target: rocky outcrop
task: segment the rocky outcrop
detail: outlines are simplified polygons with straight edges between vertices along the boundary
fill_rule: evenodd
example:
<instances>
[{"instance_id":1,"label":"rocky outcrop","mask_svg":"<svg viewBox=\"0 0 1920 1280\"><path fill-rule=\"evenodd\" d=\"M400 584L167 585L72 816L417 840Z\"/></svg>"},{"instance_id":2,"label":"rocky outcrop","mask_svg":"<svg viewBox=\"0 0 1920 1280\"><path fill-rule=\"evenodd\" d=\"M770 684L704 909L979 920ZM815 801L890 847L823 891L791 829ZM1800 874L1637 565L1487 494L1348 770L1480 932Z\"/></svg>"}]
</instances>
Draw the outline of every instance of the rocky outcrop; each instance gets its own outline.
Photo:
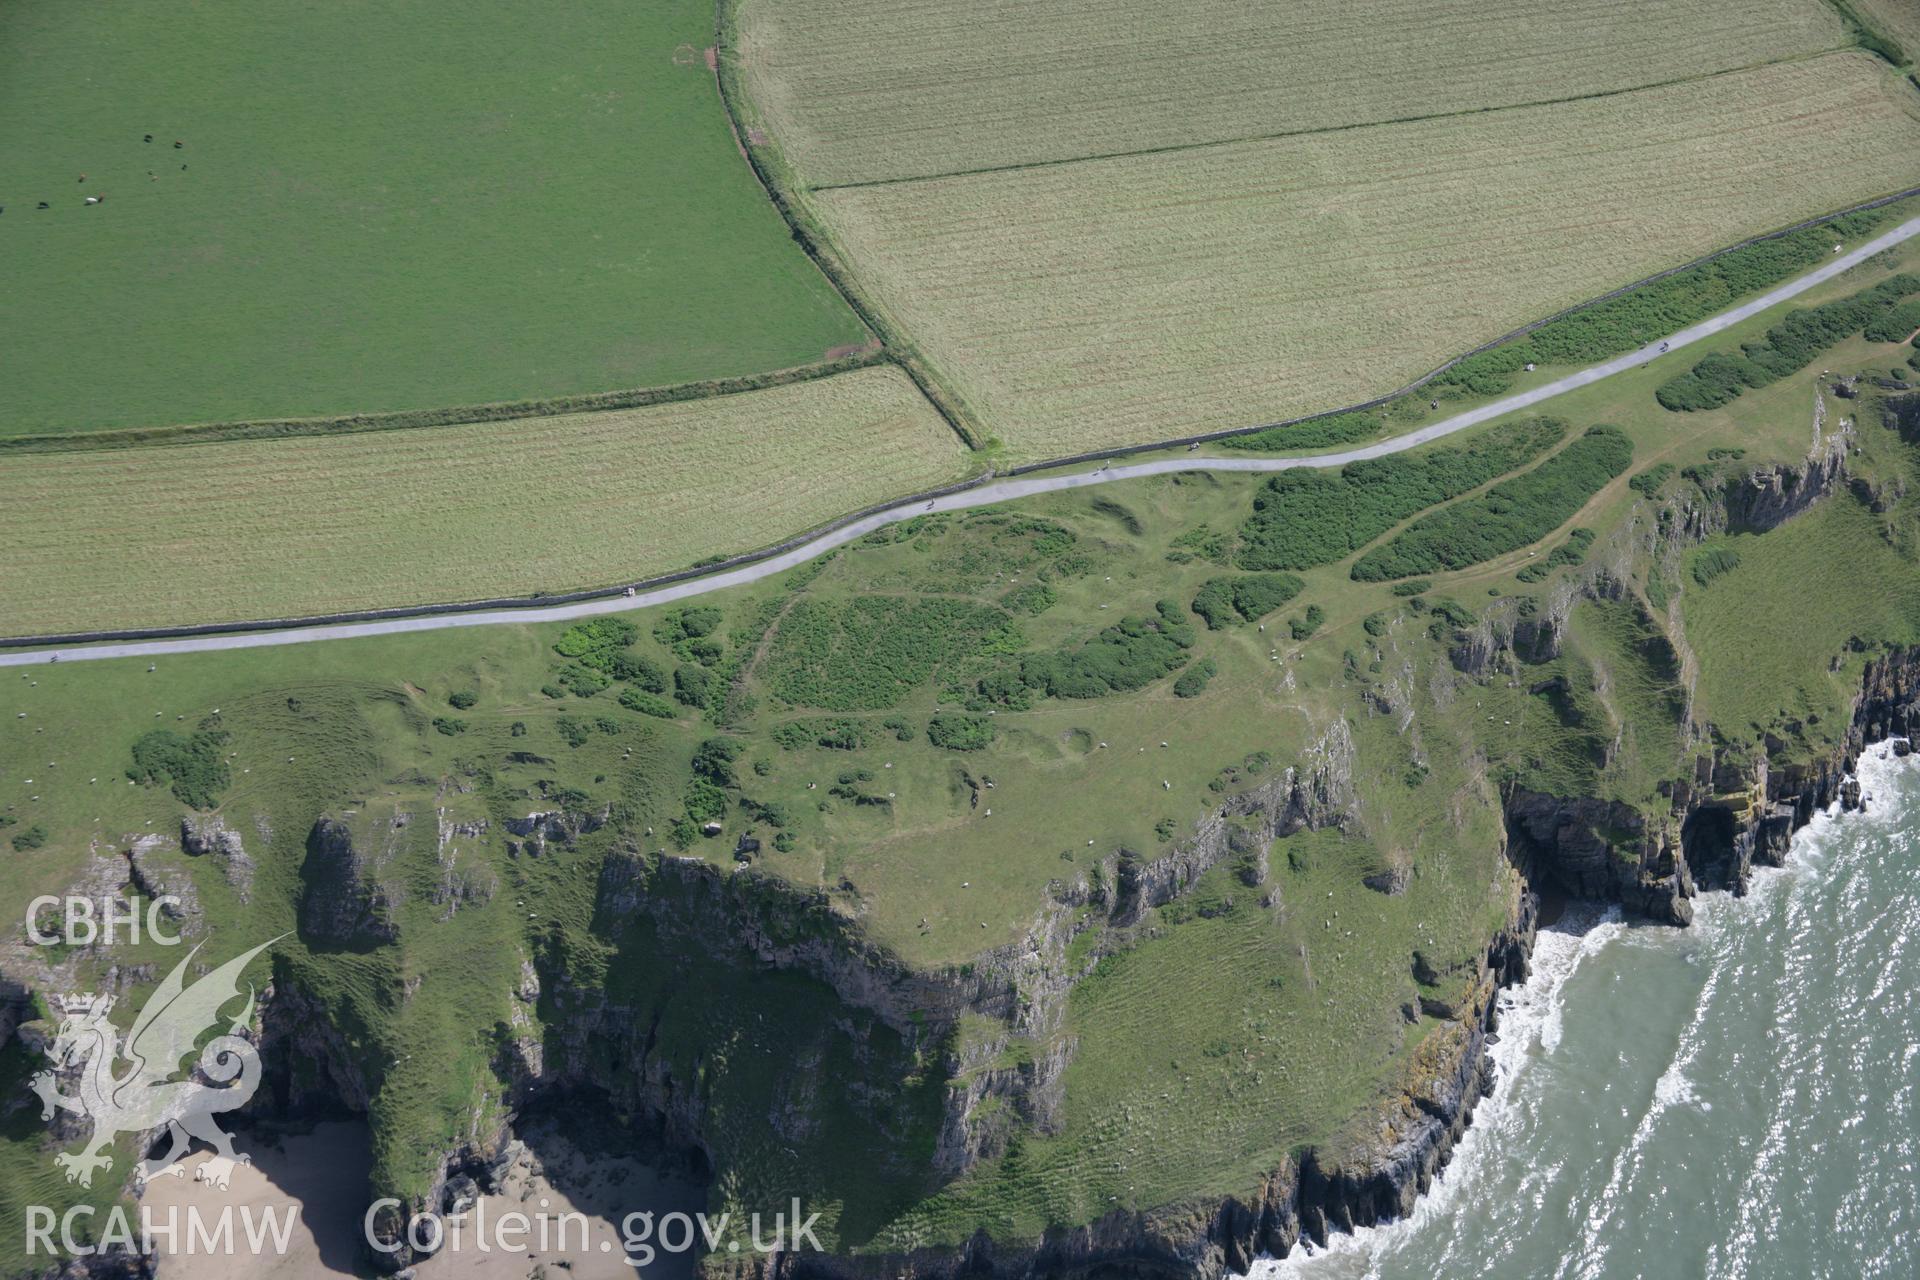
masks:
<instances>
[{"instance_id":1,"label":"rocky outcrop","mask_svg":"<svg viewBox=\"0 0 1920 1280\"><path fill-rule=\"evenodd\" d=\"M281 1117L326 1117L345 1113L365 1115L371 1108L371 1091L360 1060L321 1002L279 974L262 993L260 1049L265 1087L257 1093L250 1110L265 1111Z\"/></svg>"},{"instance_id":2,"label":"rocky outcrop","mask_svg":"<svg viewBox=\"0 0 1920 1280\"><path fill-rule=\"evenodd\" d=\"M1245 1273L1260 1255L1282 1256L1303 1238L1324 1241L1329 1233L1405 1215L1443 1167L1492 1079L1485 1048L1495 1022L1495 998L1501 986L1524 978L1535 927L1535 899L1517 892L1507 927L1494 939L1473 976L1458 1019L1426 1041L1407 1070L1403 1093L1378 1116L1376 1129L1341 1154L1312 1149L1280 1165L1249 1194L1143 1210L1116 1210L1084 1226L1051 1230L1037 1243L1009 1245L979 1233L955 1249L921 1249L910 1253L849 1256L788 1252L732 1269L767 1280L889 1280L907 1274L922 1280L956 1280L964 1276L1063 1276L1101 1273L1209 1277Z\"/></svg>"},{"instance_id":3,"label":"rocky outcrop","mask_svg":"<svg viewBox=\"0 0 1920 1280\"><path fill-rule=\"evenodd\" d=\"M187 937L199 933L203 927L203 914L199 896L188 870L178 862L179 855L172 841L156 833L135 839L127 851L131 886L148 900L161 902L160 911L172 928Z\"/></svg>"},{"instance_id":4,"label":"rocky outcrop","mask_svg":"<svg viewBox=\"0 0 1920 1280\"><path fill-rule=\"evenodd\" d=\"M230 884L234 887L242 902L249 901L255 870L254 863L245 850L242 836L217 815L188 814L181 818L180 842L182 848L189 856L209 856L213 858Z\"/></svg>"},{"instance_id":5,"label":"rocky outcrop","mask_svg":"<svg viewBox=\"0 0 1920 1280\"><path fill-rule=\"evenodd\" d=\"M507 847L510 854L517 855L522 852L535 856L544 855L550 842L571 846L579 837L603 829L610 815L610 810L604 809L593 813L564 810L535 811L521 818L509 819L505 824L507 831L520 840L509 841Z\"/></svg>"},{"instance_id":6,"label":"rocky outcrop","mask_svg":"<svg viewBox=\"0 0 1920 1280\"><path fill-rule=\"evenodd\" d=\"M1619 902L1639 915L1665 923L1683 925L1691 922L1694 885L1687 862L1680 855L1673 831L1649 820L1633 806L1590 798L1560 797L1514 788L1505 799L1505 813L1513 852L1533 883L1580 898Z\"/></svg>"},{"instance_id":7,"label":"rocky outcrop","mask_svg":"<svg viewBox=\"0 0 1920 1280\"><path fill-rule=\"evenodd\" d=\"M1524 866L1537 883L1577 897L1617 903L1634 913L1662 923L1685 925L1693 918L1691 899L1698 890L1724 889L1744 894L1754 865L1780 865L1795 832L1818 812L1836 803L1855 808L1861 799L1849 779L1860 754L1870 744L1910 736L1920 725L1920 649L1897 649L1867 663L1848 729L1835 749L1810 760L1790 759L1787 744L1774 738L1759 749L1708 749L1696 758L1693 775L1664 784L1667 810L1649 815L1630 805L1581 797L1557 797L1514 787L1504 798L1509 832Z\"/></svg>"},{"instance_id":8,"label":"rocky outcrop","mask_svg":"<svg viewBox=\"0 0 1920 1280\"><path fill-rule=\"evenodd\" d=\"M364 848L364 837L356 832L356 826L365 830L371 823L351 821L357 814L323 815L312 828L301 870L303 889L299 910L299 927L304 938L324 943L343 944L391 942L398 936L394 916L398 893L380 880L381 852L391 853L393 837L408 824L408 814L396 813L387 825L384 850Z\"/></svg>"},{"instance_id":9,"label":"rocky outcrop","mask_svg":"<svg viewBox=\"0 0 1920 1280\"><path fill-rule=\"evenodd\" d=\"M1460 1003L1434 1002L1427 1012L1453 1020L1420 1046L1404 1095L1386 1108L1373 1135L1339 1154L1312 1150L1274 1170L1251 1194L1137 1212L1115 1211L1085 1226L1049 1232L1040 1242L1012 1247L979 1234L957 1248L848 1258L817 1254L779 1255L746 1268L771 1279L881 1280L908 1273L922 1280L985 1276L1085 1275L1100 1272L1208 1277L1246 1272L1259 1255L1283 1255L1300 1240L1404 1216L1442 1168L1491 1079L1486 1052L1499 986L1524 978L1533 937L1536 900L1529 891L1519 894L1507 928L1494 940ZM1672 787L1673 812L1651 821L1629 806L1516 791L1507 797L1510 857L1544 884L1629 906L1652 917L1683 925L1689 918L1695 859L1736 890L1753 862L1779 859L1794 832L1824 806L1847 799L1846 776L1866 745L1920 729L1920 650L1901 650L1869 662L1844 745L1815 764L1776 764L1763 755L1704 758L1693 777ZM1416 956L1414 966L1423 981L1442 977Z\"/></svg>"},{"instance_id":10,"label":"rocky outcrop","mask_svg":"<svg viewBox=\"0 0 1920 1280\"><path fill-rule=\"evenodd\" d=\"M1239 857L1257 859L1264 879L1264 858L1273 840L1305 830L1344 827L1355 818L1358 803L1353 780L1355 751L1350 727L1344 719L1330 722L1297 766L1289 767L1269 781L1232 797L1163 855L1127 870L1116 864L1108 868L1112 881L1121 887L1114 922L1123 925L1133 922L1146 909L1173 901L1211 868Z\"/></svg>"},{"instance_id":11,"label":"rocky outcrop","mask_svg":"<svg viewBox=\"0 0 1920 1280\"><path fill-rule=\"evenodd\" d=\"M1814 503L1845 484L1847 455L1852 433L1846 428L1824 431L1817 425L1813 448L1798 467L1783 465L1756 468L1726 486L1723 494L1728 525L1734 531L1759 532L1773 529L1809 509Z\"/></svg>"}]
</instances>

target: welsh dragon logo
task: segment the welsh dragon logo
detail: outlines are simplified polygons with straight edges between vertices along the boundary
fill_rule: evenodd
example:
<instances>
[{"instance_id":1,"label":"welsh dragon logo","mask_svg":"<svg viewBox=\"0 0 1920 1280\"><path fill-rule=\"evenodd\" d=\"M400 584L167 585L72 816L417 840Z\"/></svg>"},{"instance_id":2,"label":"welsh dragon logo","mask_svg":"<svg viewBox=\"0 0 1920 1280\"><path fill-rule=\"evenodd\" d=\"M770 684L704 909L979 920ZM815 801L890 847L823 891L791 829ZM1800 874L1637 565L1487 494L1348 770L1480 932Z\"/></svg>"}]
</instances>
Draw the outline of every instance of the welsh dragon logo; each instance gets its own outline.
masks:
<instances>
[{"instance_id":1,"label":"welsh dragon logo","mask_svg":"<svg viewBox=\"0 0 1920 1280\"><path fill-rule=\"evenodd\" d=\"M247 965L278 938L240 955L188 986L183 975L200 948L196 946L154 990L129 1031L124 1048L108 1016L114 1002L109 995L69 996L56 1002L63 1019L46 1053L56 1066L35 1075L30 1086L43 1102L42 1120L51 1120L57 1108L91 1118L93 1134L83 1149L55 1155L68 1181L91 1187L94 1171L113 1163L105 1150L120 1133L142 1134L165 1127L170 1146L162 1156L141 1162L135 1175L140 1182L161 1175L179 1177L192 1139L198 1139L217 1151L196 1176L225 1190L236 1163L251 1162L215 1122L215 1115L243 1106L257 1089L262 1072L257 1049L238 1034L249 1022L255 1002L249 985L244 1007L219 1034L199 1049L197 1071L181 1078L180 1064L203 1035L219 1023L221 1009L240 996L240 979ZM78 1093L69 1096L58 1090L59 1073L78 1070Z\"/></svg>"}]
</instances>

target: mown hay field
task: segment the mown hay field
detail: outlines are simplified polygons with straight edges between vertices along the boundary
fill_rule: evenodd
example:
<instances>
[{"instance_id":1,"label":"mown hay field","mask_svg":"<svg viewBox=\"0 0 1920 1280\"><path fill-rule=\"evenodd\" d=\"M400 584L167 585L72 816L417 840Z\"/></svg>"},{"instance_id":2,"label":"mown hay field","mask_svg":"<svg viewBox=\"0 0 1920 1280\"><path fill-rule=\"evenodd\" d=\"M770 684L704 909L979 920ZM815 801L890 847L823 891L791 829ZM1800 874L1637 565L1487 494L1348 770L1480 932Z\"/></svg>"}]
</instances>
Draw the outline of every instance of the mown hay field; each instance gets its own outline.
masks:
<instances>
[{"instance_id":1,"label":"mown hay field","mask_svg":"<svg viewBox=\"0 0 1920 1280\"><path fill-rule=\"evenodd\" d=\"M1762 230L1920 181L1920 95L1877 59L1846 52L1630 94L1429 121L944 179L818 192L810 198L864 283L1015 459L1026 459L1256 424L1367 400L1513 327Z\"/></svg>"},{"instance_id":2,"label":"mown hay field","mask_svg":"<svg viewBox=\"0 0 1920 1280\"><path fill-rule=\"evenodd\" d=\"M425 408L541 398L754 373L818 362L829 348L863 342L866 331L796 245L739 153L704 52L713 42L713 0L583 0L560 11L486 0L458 11L427 3L275 5L213 0L182 6L21 0L0 16L0 325L8 346L0 382L0 434Z\"/></svg>"},{"instance_id":3,"label":"mown hay field","mask_svg":"<svg viewBox=\"0 0 1920 1280\"><path fill-rule=\"evenodd\" d=\"M967 467L959 441L902 373L888 365L791 386L641 409L486 424L275 440L26 455L0 469L0 546L7 547L7 590L0 604L0 635L287 616L599 586L680 568L707 556L759 547L860 506L957 478Z\"/></svg>"},{"instance_id":4,"label":"mown hay field","mask_svg":"<svg viewBox=\"0 0 1920 1280\"><path fill-rule=\"evenodd\" d=\"M1571 98L1710 74L1836 47L1845 39L1835 11L1821 0L1726 0L1710 5L1678 0L1433 0L1300 0L1280 6L1209 0L1172 6L1147 0L999 0L960 6L928 0L743 0L738 17L738 45L746 85L768 128L807 183L818 186L877 181L1331 128Z\"/></svg>"}]
</instances>

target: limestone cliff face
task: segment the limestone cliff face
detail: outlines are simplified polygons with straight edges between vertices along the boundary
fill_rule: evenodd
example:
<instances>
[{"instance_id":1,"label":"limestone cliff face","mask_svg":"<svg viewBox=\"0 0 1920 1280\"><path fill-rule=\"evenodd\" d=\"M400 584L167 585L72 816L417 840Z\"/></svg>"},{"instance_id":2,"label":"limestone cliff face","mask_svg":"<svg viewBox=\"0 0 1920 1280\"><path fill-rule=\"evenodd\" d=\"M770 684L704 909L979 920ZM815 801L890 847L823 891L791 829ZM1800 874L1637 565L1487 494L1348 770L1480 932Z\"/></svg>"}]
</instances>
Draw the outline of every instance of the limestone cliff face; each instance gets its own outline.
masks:
<instances>
[{"instance_id":1,"label":"limestone cliff face","mask_svg":"<svg viewBox=\"0 0 1920 1280\"><path fill-rule=\"evenodd\" d=\"M310 833L301 872L304 889L298 910L301 934L322 943L349 944L359 941L392 942L398 935L393 913L397 905L397 891L381 880L381 873L409 816L398 812L382 824L368 815L345 813L320 817Z\"/></svg>"},{"instance_id":2,"label":"limestone cliff face","mask_svg":"<svg viewBox=\"0 0 1920 1280\"><path fill-rule=\"evenodd\" d=\"M1512 903L1508 926L1493 940L1460 1005L1428 1011L1451 1020L1419 1050L1405 1093L1381 1111L1371 1137L1337 1159L1317 1150L1281 1164L1251 1194L1135 1212L1117 1211L1085 1226L1051 1232L1042 1241L1012 1246L978 1235L957 1249L925 1249L906 1255L780 1255L751 1267L764 1280L881 1280L909 1274L920 1280L1083 1275L1106 1271L1215 1279L1247 1271L1257 1256L1283 1254L1300 1240L1405 1216L1445 1162L1492 1078L1485 1051L1501 986L1524 978L1534 936L1537 897L1524 887ZM1698 883L1742 889L1754 862L1778 862L1794 832L1823 807L1860 799L1848 775L1865 746L1920 729L1920 649L1894 651L1868 664L1844 742L1828 757L1809 765L1775 765L1766 754L1703 759L1693 777L1672 784L1672 810L1651 819L1626 805L1516 791L1507 797L1509 857L1536 883L1611 902L1670 924L1687 924Z\"/></svg>"},{"instance_id":3,"label":"limestone cliff face","mask_svg":"<svg viewBox=\"0 0 1920 1280\"><path fill-rule=\"evenodd\" d=\"M182 849L190 856L211 856L243 902L250 898L255 866L245 849L242 836L218 815L186 814L181 819L180 841Z\"/></svg>"},{"instance_id":4,"label":"limestone cliff face","mask_svg":"<svg viewBox=\"0 0 1920 1280\"><path fill-rule=\"evenodd\" d=\"M1813 504L1846 483L1846 458L1853 433L1850 428L1825 429L1825 401L1817 401L1814 445L1799 467L1781 465L1757 468L1727 485L1723 495L1728 526L1737 531L1760 532L1775 528L1809 509Z\"/></svg>"},{"instance_id":5,"label":"limestone cliff face","mask_svg":"<svg viewBox=\"0 0 1920 1280\"><path fill-rule=\"evenodd\" d=\"M1847 731L1836 748L1811 762L1780 760L1786 744L1771 740L1760 750L1702 751L1692 775L1666 784L1667 809L1651 814L1624 804L1583 797L1559 797L1515 788L1504 799L1510 834L1522 863L1536 882L1578 897L1617 902L1634 913L1665 923L1684 925L1692 920L1691 899L1698 890L1726 889L1743 894L1755 865L1779 865L1794 833L1817 812L1837 802L1852 809L1861 799L1850 776L1864 747L1884 740L1908 738L1920 724L1920 649L1897 649L1868 663Z\"/></svg>"},{"instance_id":6,"label":"limestone cliff face","mask_svg":"<svg viewBox=\"0 0 1920 1280\"><path fill-rule=\"evenodd\" d=\"M1499 988L1524 976L1535 930L1535 898L1516 890L1507 927L1497 936L1480 963L1454 1020L1424 1043L1407 1073L1405 1091L1376 1117L1373 1131L1339 1160L1319 1151L1284 1161L1248 1194L1137 1211L1117 1210L1087 1225L1050 1231L1041 1241L1009 1245L978 1234L958 1248L846 1257L812 1253L781 1254L738 1269L766 1280L889 1280L904 1275L933 1280L971 1276L1035 1277L1116 1273L1203 1277L1244 1274L1258 1256L1284 1254L1303 1238L1325 1241L1326 1234L1406 1214L1444 1165L1492 1078L1485 1050Z\"/></svg>"}]
</instances>

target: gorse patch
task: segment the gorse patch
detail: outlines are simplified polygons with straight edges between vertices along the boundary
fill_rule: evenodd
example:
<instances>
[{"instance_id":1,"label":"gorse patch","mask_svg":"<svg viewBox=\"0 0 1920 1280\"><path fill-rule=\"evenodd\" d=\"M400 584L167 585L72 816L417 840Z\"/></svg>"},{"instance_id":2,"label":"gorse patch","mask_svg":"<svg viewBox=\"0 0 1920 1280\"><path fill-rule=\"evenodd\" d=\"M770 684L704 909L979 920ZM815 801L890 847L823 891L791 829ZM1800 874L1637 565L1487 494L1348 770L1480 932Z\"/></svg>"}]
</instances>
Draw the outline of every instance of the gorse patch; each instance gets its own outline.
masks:
<instances>
[{"instance_id":1,"label":"gorse patch","mask_svg":"<svg viewBox=\"0 0 1920 1280\"><path fill-rule=\"evenodd\" d=\"M943 713L931 717L927 731L929 740L936 746L951 750L968 751L983 749L993 742L996 732L993 721L987 716Z\"/></svg>"},{"instance_id":2,"label":"gorse patch","mask_svg":"<svg viewBox=\"0 0 1920 1280\"><path fill-rule=\"evenodd\" d=\"M1674 464L1663 462L1648 468L1632 477L1629 482L1630 488L1645 497L1652 498L1675 472Z\"/></svg>"},{"instance_id":3,"label":"gorse patch","mask_svg":"<svg viewBox=\"0 0 1920 1280\"><path fill-rule=\"evenodd\" d=\"M815 717L786 722L773 729L771 737L784 750L796 750L810 746L841 750L857 750L868 746L872 736L869 726L860 720L841 717Z\"/></svg>"},{"instance_id":4,"label":"gorse patch","mask_svg":"<svg viewBox=\"0 0 1920 1280\"><path fill-rule=\"evenodd\" d=\"M988 605L947 597L862 596L843 603L809 600L798 602L782 620L766 662L765 675L773 694L794 705L836 710L882 710L896 705L908 692L931 679L943 665L988 654L1017 652L1023 640L1008 613Z\"/></svg>"},{"instance_id":5,"label":"gorse patch","mask_svg":"<svg viewBox=\"0 0 1920 1280\"><path fill-rule=\"evenodd\" d=\"M1458 448L1437 449L1348 464L1335 473L1305 469L1285 471L1269 480L1255 495L1252 514L1242 527L1238 564L1247 570L1305 569L1341 560L1396 524L1423 509L1462 494L1541 455L1564 437L1566 424L1541 417L1486 435Z\"/></svg>"},{"instance_id":6,"label":"gorse patch","mask_svg":"<svg viewBox=\"0 0 1920 1280\"><path fill-rule=\"evenodd\" d=\"M1714 548L1697 553L1691 564L1691 575L1699 586L1706 587L1716 579L1738 567L1741 561L1740 554L1729 548Z\"/></svg>"},{"instance_id":7,"label":"gorse patch","mask_svg":"<svg viewBox=\"0 0 1920 1280\"><path fill-rule=\"evenodd\" d=\"M1281 452L1325 448L1370 439L1382 431L1384 422L1377 414L1368 412L1343 412L1294 423L1271 426L1254 433L1226 438L1218 442L1223 447L1236 450L1259 452Z\"/></svg>"},{"instance_id":8,"label":"gorse patch","mask_svg":"<svg viewBox=\"0 0 1920 1280\"><path fill-rule=\"evenodd\" d=\"M623 707L639 713L663 719L675 719L676 714L671 704L655 694L641 689L629 687L620 693L618 700Z\"/></svg>"},{"instance_id":9,"label":"gorse patch","mask_svg":"<svg viewBox=\"0 0 1920 1280\"><path fill-rule=\"evenodd\" d=\"M1210 659L1203 659L1187 668L1173 683L1173 693L1182 699L1197 697L1204 691L1212 677L1217 673L1217 665Z\"/></svg>"},{"instance_id":10,"label":"gorse patch","mask_svg":"<svg viewBox=\"0 0 1920 1280\"><path fill-rule=\"evenodd\" d=\"M1795 309L1760 340L1743 344L1740 353L1715 352L1658 388L1655 394L1660 405L1675 412L1718 408L1739 397L1746 389L1764 387L1805 367L1821 353L1856 332L1870 328L1885 335L1902 321L1896 302L1920 289L1920 276L1902 273L1846 298L1814 307ZM1891 335L1876 340L1893 341Z\"/></svg>"},{"instance_id":11,"label":"gorse patch","mask_svg":"<svg viewBox=\"0 0 1920 1280\"><path fill-rule=\"evenodd\" d=\"M1598 491L1632 464L1632 441L1616 427L1600 425L1588 430L1583 436L1533 470L1496 485L1485 494L1422 518L1386 544L1359 558L1350 573L1355 581L1379 581L1477 564L1536 542L1575 514Z\"/></svg>"},{"instance_id":12,"label":"gorse patch","mask_svg":"<svg viewBox=\"0 0 1920 1280\"><path fill-rule=\"evenodd\" d=\"M225 731L200 730L187 737L163 728L143 734L132 746L133 766L126 772L129 778L144 785L168 784L175 798L196 809L212 809L218 804L218 795L231 784L231 772L220 751L229 739Z\"/></svg>"},{"instance_id":13,"label":"gorse patch","mask_svg":"<svg viewBox=\"0 0 1920 1280\"><path fill-rule=\"evenodd\" d=\"M1499 395L1512 388L1512 375L1529 363L1562 364L1590 363L1629 351L1727 308L1743 296L1765 289L1827 259L1834 241L1864 234L1884 219L1884 211L1867 210L1743 248L1549 322L1522 339L1460 361L1433 379L1435 387L1453 387L1474 395Z\"/></svg>"},{"instance_id":14,"label":"gorse patch","mask_svg":"<svg viewBox=\"0 0 1920 1280\"><path fill-rule=\"evenodd\" d=\"M1193 601L1193 612L1205 620L1209 629L1218 630L1240 622L1257 621L1294 598L1304 587L1302 580L1292 574L1262 573L1230 578L1212 579L1202 585Z\"/></svg>"},{"instance_id":15,"label":"gorse patch","mask_svg":"<svg viewBox=\"0 0 1920 1280\"><path fill-rule=\"evenodd\" d=\"M639 635L638 628L632 623L612 618L598 618L571 625L554 644L555 651L565 657L582 660L597 666L604 660L610 661L611 652L631 645Z\"/></svg>"},{"instance_id":16,"label":"gorse patch","mask_svg":"<svg viewBox=\"0 0 1920 1280\"><path fill-rule=\"evenodd\" d=\"M1177 602L1162 600L1152 617L1126 617L1079 648L1029 656L1020 664L1019 679L1025 687L1063 698L1091 698L1140 689L1184 666L1197 635Z\"/></svg>"}]
</instances>

